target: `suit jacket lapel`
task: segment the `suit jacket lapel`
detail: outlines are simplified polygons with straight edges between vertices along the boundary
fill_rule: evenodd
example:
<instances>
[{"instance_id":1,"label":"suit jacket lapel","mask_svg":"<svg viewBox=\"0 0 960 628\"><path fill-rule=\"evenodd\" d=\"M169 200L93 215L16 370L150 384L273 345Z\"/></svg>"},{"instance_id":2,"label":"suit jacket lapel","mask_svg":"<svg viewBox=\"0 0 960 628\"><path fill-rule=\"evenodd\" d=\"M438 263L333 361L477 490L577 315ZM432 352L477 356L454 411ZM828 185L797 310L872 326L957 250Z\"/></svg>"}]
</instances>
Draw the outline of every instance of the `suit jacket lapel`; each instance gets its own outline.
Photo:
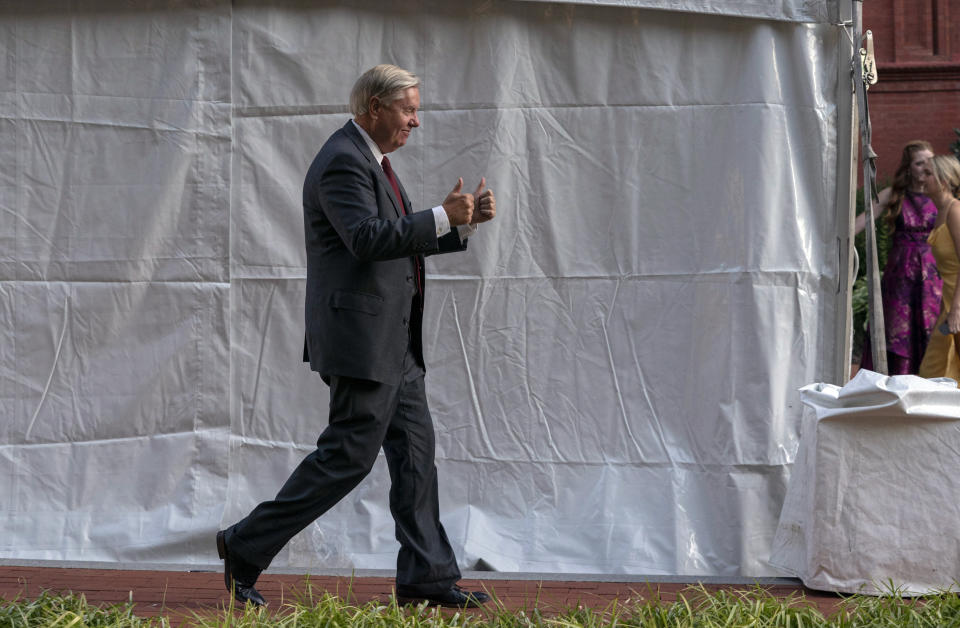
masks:
<instances>
[{"instance_id":1,"label":"suit jacket lapel","mask_svg":"<svg viewBox=\"0 0 960 628\"><path fill-rule=\"evenodd\" d=\"M395 196L393 192L393 188L386 176L381 166L378 163L375 169L380 180L385 190L387 195L392 203L395 211L398 217L403 215L402 208L397 204L400 202ZM401 189L401 194L403 194L402 185L397 178L398 187Z\"/></svg>"},{"instance_id":2,"label":"suit jacket lapel","mask_svg":"<svg viewBox=\"0 0 960 628\"><path fill-rule=\"evenodd\" d=\"M402 208L398 205L398 201L392 191L392 186L386 176L381 165L377 162L364 139L354 125L353 121L348 121L342 129L353 142L361 154L370 162L371 168L381 183L381 187L386 190L386 193L389 198L398 217L403 215ZM401 190L401 194L405 197L405 192L401 183L396 179ZM409 205L409 202L404 198L403 202Z\"/></svg>"}]
</instances>

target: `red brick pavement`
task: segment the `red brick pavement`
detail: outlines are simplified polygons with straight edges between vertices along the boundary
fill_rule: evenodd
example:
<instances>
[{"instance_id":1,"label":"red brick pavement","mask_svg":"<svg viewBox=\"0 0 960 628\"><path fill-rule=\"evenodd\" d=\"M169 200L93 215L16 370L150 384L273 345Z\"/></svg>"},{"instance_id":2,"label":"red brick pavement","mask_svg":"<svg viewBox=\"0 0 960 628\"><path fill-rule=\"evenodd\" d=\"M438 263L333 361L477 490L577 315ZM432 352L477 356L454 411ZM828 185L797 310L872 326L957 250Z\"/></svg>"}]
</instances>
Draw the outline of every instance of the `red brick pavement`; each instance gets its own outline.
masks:
<instances>
[{"instance_id":1,"label":"red brick pavement","mask_svg":"<svg viewBox=\"0 0 960 628\"><path fill-rule=\"evenodd\" d=\"M116 604L133 601L136 615L147 617L165 615L176 623L195 614L214 614L229 603L221 573L9 566L0 564L0 600L33 599L43 592L83 594L91 605ZM490 592L504 608L511 610L539 608L544 614L556 613L579 605L596 609L608 608L616 599L619 605L629 599L659 599L669 602L675 601L679 592L696 584L692 579L690 583L537 580L507 580L499 573L495 579L466 579L460 582L465 588ZM265 573L256 585L275 609L286 601L296 601L310 587L316 598L326 591L359 605L374 600L389 602L394 579L386 577L361 577L278 575ZM790 596L814 605L827 615L836 611L842 599L838 595L810 590L798 585L777 584L762 587L777 597L784 598ZM707 590L727 589L740 591L754 589L755 585L704 584Z\"/></svg>"}]
</instances>

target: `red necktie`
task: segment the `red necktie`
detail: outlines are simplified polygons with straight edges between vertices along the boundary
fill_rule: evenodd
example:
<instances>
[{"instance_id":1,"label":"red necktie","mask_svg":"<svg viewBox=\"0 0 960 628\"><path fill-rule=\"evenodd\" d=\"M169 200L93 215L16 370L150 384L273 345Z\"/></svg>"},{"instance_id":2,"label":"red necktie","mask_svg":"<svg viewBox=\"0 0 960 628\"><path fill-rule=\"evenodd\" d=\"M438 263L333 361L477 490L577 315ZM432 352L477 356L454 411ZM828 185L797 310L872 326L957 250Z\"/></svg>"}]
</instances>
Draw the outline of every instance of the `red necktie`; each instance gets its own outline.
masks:
<instances>
[{"instance_id":1,"label":"red necktie","mask_svg":"<svg viewBox=\"0 0 960 628\"><path fill-rule=\"evenodd\" d=\"M398 183L388 158L384 156L381 163L383 170L395 193L396 199L401 209L401 213L406 216L407 212L403 203L402 196L400 192Z\"/></svg>"},{"instance_id":2,"label":"red necktie","mask_svg":"<svg viewBox=\"0 0 960 628\"><path fill-rule=\"evenodd\" d=\"M396 198L401 208L402 215L407 215L407 211L404 205L398 182L388 158L384 156L381 163L383 170L395 193ZM420 305L422 309L422 300L423 290L421 285L419 256L415 255L413 256L418 294L421 298Z\"/></svg>"}]
</instances>

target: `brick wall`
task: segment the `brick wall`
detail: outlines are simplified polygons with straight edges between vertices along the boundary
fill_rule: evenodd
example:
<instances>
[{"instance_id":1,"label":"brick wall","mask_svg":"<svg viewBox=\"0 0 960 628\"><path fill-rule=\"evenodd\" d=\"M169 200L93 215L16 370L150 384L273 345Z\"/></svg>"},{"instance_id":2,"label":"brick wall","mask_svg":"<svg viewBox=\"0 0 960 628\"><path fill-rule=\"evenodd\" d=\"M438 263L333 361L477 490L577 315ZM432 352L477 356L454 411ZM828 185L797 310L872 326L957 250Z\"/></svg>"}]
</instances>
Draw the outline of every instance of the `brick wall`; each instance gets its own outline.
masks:
<instances>
[{"instance_id":1,"label":"brick wall","mask_svg":"<svg viewBox=\"0 0 960 628\"><path fill-rule=\"evenodd\" d=\"M873 147L878 156L878 177L881 182L891 177L897 166L903 144L914 139L926 139L932 143L936 152L947 152L951 143L957 139L954 128L960 128L960 0L865 0L863 4L864 28L873 32L879 82L868 90L873 136Z\"/></svg>"}]
</instances>

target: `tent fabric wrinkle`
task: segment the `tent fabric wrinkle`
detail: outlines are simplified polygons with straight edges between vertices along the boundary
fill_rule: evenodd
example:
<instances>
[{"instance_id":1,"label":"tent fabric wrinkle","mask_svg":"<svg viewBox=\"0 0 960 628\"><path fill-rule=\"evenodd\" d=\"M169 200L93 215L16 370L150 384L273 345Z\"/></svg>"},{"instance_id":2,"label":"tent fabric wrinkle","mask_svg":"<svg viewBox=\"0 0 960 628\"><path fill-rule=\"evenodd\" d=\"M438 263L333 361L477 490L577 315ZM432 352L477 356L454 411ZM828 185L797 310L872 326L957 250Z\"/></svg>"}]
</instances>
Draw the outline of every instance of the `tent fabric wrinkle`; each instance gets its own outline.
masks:
<instances>
[{"instance_id":1,"label":"tent fabric wrinkle","mask_svg":"<svg viewBox=\"0 0 960 628\"><path fill-rule=\"evenodd\" d=\"M591 7L601 6L623 8L655 9L676 12L701 13L750 18L756 18L797 22L836 23L839 0L559 0L516 0L526 2L541 2L553 4L583 5Z\"/></svg>"},{"instance_id":2,"label":"tent fabric wrinkle","mask_svg":"<svg viewBox=\"0 0 960 628\"><path fill-rule=\"evenodd\" d=\"M850 88L836 77L847 35L827 18L835 2L709 0L552 3L491 0L387 2L209 0L199 3L156 0L145 10L114 0L13 5L0 11L0 417L0 560L161 564L217 568L214 533L275 493L327 424L328 388L302 363L305 272L301 194L306 169L325 139L348 120L348 92L361 71L387 60L423 78L421 125L390 161L416 209L435 207L461 176L469 187L485 176L498 199L497 219L481 226L464 254L428 257L424 335L427 389L436 432L442 520L464 570L479 564L503 571L759 577L780 573L767 562L800 441L801 386L826 379L836 359L838 261L836 228L838 95ZM382 458L355 491L298 536L274 560L276 569L393 569L398 548L388 505L389 476Z\"/></svg>"}]
</instances>

